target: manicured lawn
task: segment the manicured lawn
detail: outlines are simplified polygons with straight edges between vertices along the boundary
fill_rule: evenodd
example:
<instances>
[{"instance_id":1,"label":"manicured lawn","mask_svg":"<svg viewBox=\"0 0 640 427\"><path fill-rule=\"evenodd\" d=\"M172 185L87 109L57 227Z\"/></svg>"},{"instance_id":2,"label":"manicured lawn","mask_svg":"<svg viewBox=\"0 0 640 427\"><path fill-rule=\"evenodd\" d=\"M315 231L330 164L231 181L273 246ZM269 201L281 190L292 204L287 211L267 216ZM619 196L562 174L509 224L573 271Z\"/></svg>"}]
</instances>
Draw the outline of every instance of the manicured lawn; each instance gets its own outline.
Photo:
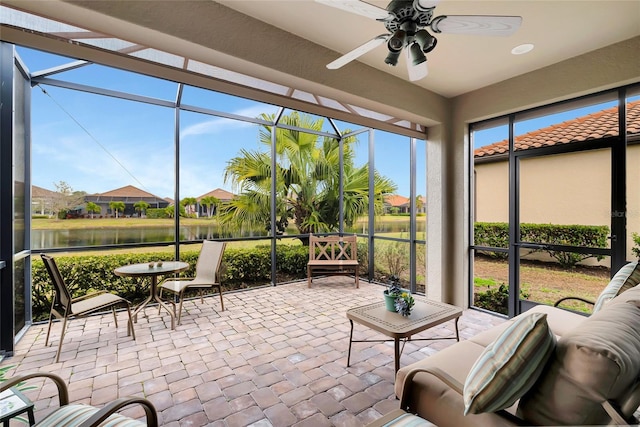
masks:
<instances>
[{"instance_id":1,"label":"manicured lawn","mask_svg":"<svg viewBox=\"0 0 640 427\"><path fill-rule=\"evenodd\" d=\"M608 268L598 267L586 267L578 266L572 269L564 269L552 263L523 262L520 269L521 290L526 294L528 300L551 305L560 298L568 296L578 296L594 301L610 280ZM475 292L481 292L491 288L495 288L504 283L508 283L508 266L506 261L489 259L484 257L476 257L474 262L475 272ZM590 312L592 307L579 302L571 301L565 305L575 310Z\"/></svg>"},{"instance_id":2,"label":"manicured lawn","mask_svg":"<svg viewBox=\"0 0 640 427\"><path fill-rule=\"evenodd\" d=\"M45 219L37 218L32 220L32 229L39 229L55 230L62 229L114 228L123 227L170 227L174 225L174 219L168 218L159 218L155 219L143 218L96 218L92 219L88 218L70 219L61 220L57 219ZM216 221L212 218L180 218L181 225L210 225Z\"/></svg>"}]
</instances>

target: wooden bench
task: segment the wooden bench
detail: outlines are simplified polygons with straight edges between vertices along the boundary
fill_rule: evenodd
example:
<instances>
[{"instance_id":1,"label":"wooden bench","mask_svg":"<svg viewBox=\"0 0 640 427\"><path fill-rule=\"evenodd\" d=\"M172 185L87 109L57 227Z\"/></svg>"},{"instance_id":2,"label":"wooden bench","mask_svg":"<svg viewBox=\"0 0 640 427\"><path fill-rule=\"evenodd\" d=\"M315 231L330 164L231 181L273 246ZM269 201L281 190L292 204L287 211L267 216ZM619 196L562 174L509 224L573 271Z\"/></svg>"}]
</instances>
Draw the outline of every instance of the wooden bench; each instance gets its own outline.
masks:
<instances>
[{"instance_id":1,"label":"wooden bench","mask_svg":"<svg viewBox=\"0 0 640 427\"><path fill-rule=\"evenodd\" d=\"M308 279L308 287L311 287L312 281L312 272L334 275L354 273L356 289L359 287L359 265L357 257L357 244L356 235L344 236L331 236L321 237L310 234L309 241L309 260L307 265Z\"/></svg>"}]
</instances>

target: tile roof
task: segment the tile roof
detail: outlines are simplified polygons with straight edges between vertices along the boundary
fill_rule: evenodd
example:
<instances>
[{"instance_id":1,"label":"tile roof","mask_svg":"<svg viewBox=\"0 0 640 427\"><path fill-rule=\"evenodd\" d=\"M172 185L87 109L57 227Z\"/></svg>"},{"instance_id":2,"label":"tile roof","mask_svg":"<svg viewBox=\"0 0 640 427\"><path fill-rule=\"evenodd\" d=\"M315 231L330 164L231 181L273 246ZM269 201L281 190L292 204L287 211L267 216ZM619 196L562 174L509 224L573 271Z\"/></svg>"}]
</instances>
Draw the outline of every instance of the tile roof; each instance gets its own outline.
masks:
<instances>
[{"instance_id":1,"label":"tile roof","mask_svg":"<svg viewBox=\"0 0 640 427\"><path fill-rule=\"evenodd\" d=\"M32 198L45 198L54 196L57 192L33 185L31 187L32 194Z\"/></svg>"},{"instance_id":2,"label":"tile roof","mask_svg":"<svg viewBox=\"0 0 640 427\"><path fill-rule=\"evenodd\" d=\"M515 142L515 150L523 150L600 139L605 137L618 135L618 111L617 107L604 110L530 132L516 137ZM640 134L640 101L627 102L627 135ZM508 139L478 148L474 152L474 158L488 157L508 153Z\"/></svg>"},{"instance_id":3,"label":"tile roof","mask_svg":"<svg viewBox=\"0 0 640 427\"><path fill-rule=\"evenodd\" d=\"M123 187L106 192L93 194L92 196L108 197L125 198L155 198L162 199L154 195L131 185L128 185Z\"/></svg>"},{"instance_id":4,"label":"tile roof","mask_svg":"<svg viewBox=\"0 0 640 427\"><path fill-rule=\"evenodd\" d=\"M392 206L397 207L407 205L409 204L409 199L403 196L392 194L394 195L389 195L384 197L384 202Z\"/></svg>"},{"instance_id":5,"label":"tile roof","mask_svg":"<svg viewBox=\"0 0 640 427\"><path fill-rule=\"evenodd\" d=\"M197 198L198 201L205 197L213 196L222 201L232 200L235 196L234 194L225 190L218 188L216 188L216 189L209 192L198 197Z\"/></svg>"}]
</instances>

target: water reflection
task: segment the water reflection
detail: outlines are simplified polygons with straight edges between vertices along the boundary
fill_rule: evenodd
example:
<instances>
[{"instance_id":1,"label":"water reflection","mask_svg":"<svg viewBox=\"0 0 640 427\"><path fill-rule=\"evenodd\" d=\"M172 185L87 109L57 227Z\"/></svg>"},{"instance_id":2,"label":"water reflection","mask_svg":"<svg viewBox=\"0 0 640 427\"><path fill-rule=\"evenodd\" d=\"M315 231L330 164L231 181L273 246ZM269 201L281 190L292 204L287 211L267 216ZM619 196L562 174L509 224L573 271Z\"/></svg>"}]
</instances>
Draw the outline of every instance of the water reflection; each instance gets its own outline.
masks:
<instances>
[{"instance_id":1,"label":"water reflection","mask_svg":"<svg viewBox=\"0 0 640 427\"><path fill-rule=\"evenodd\" d=\"M140 243L160 243L165 242L170 243L174 241L174 227L124 227L120 228L69 229L43 230L35 229L31 231L32 241L32 249L37 250L56 248L94 246ZM250 237L268 237L268 232L262 228L228 231L217 225L194 225L180 228L180 241ZM409 217L404 221L376 221L376 233L407 233L409 229ZM424 221L418 221L418 233L424 232L425 226ZM353 233L359 233L363 231L357 226L345 231ZM291 229L290 234L296 234L296 230Z\"/></svg>"}]
</instances>

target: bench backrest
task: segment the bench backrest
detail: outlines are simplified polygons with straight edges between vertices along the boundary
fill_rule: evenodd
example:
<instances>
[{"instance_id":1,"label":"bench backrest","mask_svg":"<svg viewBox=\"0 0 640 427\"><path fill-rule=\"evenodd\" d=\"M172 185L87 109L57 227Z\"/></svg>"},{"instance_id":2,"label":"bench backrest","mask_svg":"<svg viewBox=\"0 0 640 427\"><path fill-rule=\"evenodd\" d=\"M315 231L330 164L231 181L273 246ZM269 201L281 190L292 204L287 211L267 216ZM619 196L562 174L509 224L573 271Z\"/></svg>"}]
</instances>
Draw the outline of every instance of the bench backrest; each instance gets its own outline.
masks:
<instances>
[{"instance_id":1,"label":"bench backrest","mask_svg":"<svg viewBox=\"0 0 640 427\"><path fill-rule=\"evenodd\" d=\"M325 260L329 261L344 260L357 260L357 244L356 235L344 236L320 236L310 235L309 244L309 260Z\"/></svg>"}]
</instances>

